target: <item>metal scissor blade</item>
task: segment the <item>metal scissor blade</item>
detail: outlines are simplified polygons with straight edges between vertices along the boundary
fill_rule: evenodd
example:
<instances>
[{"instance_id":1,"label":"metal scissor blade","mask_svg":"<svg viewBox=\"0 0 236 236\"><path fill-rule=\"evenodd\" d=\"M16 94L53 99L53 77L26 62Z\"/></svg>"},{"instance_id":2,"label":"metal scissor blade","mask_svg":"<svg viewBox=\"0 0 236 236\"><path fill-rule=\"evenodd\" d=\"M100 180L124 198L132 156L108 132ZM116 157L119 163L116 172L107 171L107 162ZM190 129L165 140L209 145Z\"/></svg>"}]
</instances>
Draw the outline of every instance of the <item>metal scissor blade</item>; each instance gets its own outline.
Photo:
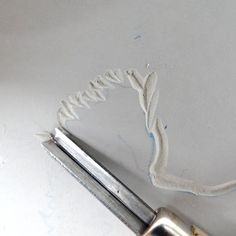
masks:
<instances>
[{"instance_id":1,"label":"metal scissor blade","mask_svg":"<svg viewBox=\"0 0 236 236\"><path fill-rule=\"evenodd\" d=\"M49 153L56 160L97 198L124 223L134 232L138 235L142 234L154 218L155 216L155 211L151 208L108 171L82 150L59 129L55 129L55 134L53 135L51 140L43 142L42 145Z\"/></svg>"},{"instance_id":2,"label":"metal scissor blade","mask_svg":"<svg viewBox=\"0 0 236 236\"><path fill-rule=\"evenodd\" d=\"M168 209L164 208L159 208L156 212L151 208L126 186L95 160L82 150L72 139L68 138L62 130L55 129L55 134L52 135L50 140L43 142L42 145L54 159L55 159L72 175L112 212L137 235L150 236L164 235L175 236L193 236L197 235L202 236L208 236L205 232L193 224L180 218Z\"/></svg>"}]
</instances>

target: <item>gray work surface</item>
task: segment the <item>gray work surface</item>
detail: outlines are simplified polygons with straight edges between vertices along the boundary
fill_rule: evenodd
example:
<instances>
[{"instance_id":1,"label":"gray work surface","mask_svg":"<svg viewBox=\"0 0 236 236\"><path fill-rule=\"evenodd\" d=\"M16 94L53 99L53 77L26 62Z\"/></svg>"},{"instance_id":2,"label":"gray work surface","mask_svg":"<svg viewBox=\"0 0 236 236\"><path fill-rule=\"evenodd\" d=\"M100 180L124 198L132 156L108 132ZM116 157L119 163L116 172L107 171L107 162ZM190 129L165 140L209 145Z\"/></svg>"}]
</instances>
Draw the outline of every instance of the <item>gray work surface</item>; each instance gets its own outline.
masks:
<instances>
[{"instance_id":1,"label":"gray work surface","mask_svg":"<svg viewBox=\"0 0 236 236\"><path fill-rule=\"evenodd\" d=\"M129 230L79 184L42 149L34 134L46 130L51 130L57 126L56 113L62 99L76 91L87 89L88 81L109 68L136 68L143 74L153 70L158 72L160 95L158 114L166 126L169 140L169 164L168 168L171 173L211 185L236 179L236 13L236 1L83 1L11 1L1 0L0 5L0 188L0 236L83 235L133 235ZM91 146L91 152L132 189L154 208L166 206L188 218L213 235L235 236L236 232L236 191L220 197L197 197L191 194L158 189L152 186L147 174L147 167L152 153L150 141L145 132L142 113L133 99L125 102L124 109L116 109L117 116L106 116L106 122L99 118L99 108L96 119L91 115L85 123L80 123L81 138ZM115 91L106 104L112 109L112 96L118 96ZM113 118L121 116L120 124ZM100 126L96 125L96 121L101 121Z\"/></svg>"}]
</instances>

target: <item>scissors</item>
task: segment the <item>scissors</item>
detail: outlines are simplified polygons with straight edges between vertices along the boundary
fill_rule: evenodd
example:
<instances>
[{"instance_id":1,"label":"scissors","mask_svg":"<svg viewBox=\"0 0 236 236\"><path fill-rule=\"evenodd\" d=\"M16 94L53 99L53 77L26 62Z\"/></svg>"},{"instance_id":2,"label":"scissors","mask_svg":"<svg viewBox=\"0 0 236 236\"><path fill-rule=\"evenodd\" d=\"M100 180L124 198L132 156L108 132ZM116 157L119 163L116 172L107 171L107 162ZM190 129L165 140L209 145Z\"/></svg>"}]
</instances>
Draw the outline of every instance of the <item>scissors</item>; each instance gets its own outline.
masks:
<instances>
[{"instance_id":1,"label":"scissors","mask_svg":"<svg viewBox=\"0 0 236 236\"><path fill-rule=\"evenodd\" d=\"M87 189L128 227L137 235L142 236L205 236L209 235L201 229L187 220L181 218L169 209L162 207L154 210L108 170L81 148L77 143L75 137L64 129L60 128L56 128L50 135L50 139L41 143L42 145L51 156L58 162Z\"/></svg>"}]
</instances>

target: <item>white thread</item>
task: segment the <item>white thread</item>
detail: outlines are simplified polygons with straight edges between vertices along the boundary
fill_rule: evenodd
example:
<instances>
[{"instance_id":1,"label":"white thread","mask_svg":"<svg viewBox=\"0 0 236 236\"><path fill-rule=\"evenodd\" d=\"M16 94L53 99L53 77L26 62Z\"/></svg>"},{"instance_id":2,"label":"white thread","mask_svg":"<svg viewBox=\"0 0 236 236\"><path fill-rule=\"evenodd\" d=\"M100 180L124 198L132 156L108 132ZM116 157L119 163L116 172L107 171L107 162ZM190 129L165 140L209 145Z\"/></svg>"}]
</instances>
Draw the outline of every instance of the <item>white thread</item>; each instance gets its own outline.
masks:
<instances>
[{"instance_id":1,"label":"white thread","mask_svg":"<svg viewBox=\"0 0 236 236\"><path fill-rule=\"evenodd\" d=\"M155 72L149 73L144 79L135 69L130 69L123 73L121 70L114 71L109 70L102 76L98 76L97 79L89 82L89 88L82 93L78 92L76 95L77 103L74 101L73 97L69 97L69 101L62 101L63 107L58 112L58 120L60 125L64 126L65 122L70 119L75 119L74 107L79 107L88 108L90 107L88 103L102 101L107 101L102 91L110 88L117 84L123 83L125 78L128 78L132 88L138 92L140 105L145 115L146 126L149 133L153 135L155 143L156 151L149 169L150 177L153 184L155 186L171 190L189 192L196 195L207 196L214 196L224 194L236 189L236 180L230 181L219 185L211 186L196 183L196 182L172 175L167 173L166 169L168 162L168 138L161 120L156 117L156 111L159 97L159 93L156 87L157 85L157 75Z\"/></svg>"}]
</instances>

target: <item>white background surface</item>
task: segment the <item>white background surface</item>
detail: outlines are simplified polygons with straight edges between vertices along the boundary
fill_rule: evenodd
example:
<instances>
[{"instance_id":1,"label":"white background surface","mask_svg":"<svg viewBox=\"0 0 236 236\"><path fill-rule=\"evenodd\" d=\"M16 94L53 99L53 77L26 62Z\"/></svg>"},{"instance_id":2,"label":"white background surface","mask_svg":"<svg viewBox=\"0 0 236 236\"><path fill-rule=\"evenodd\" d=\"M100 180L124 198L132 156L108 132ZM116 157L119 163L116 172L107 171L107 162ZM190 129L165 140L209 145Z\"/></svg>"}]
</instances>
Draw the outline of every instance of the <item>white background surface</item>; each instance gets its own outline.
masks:
<instances>
[{"instance_id":1,"label":"white background surface","mask_svg":"<svg viewBox=\"0 0 236 236\"><path fill-rule=\"evenodd\" d=\"M236 53L236 25L235 21L236 3L231 1L95 1L9 1L1 0L0 5L0 183L0 234L5 236L28 235L132 235L132 233L45 153L33 135L43 130L52 130L56 125L56 113L61 99L78 90L86 88L88 81L108 68L123 68L135 67L144 73L146 63L150 63L150 70L158 71L161 93L159 112L163 122L167 124L167 129L170 145L170 161L169 170L173 173L209 184L215 184L236 178L235 172L236 162L235 156L236 104L236 79L235 65ZM235 235L236 229L236 192L217 198L196 197L189 194L156 189L151 186L147 177L128 169L117 167L108 161L107 165L134 190L153 207L167 206L188 217L214 235Z\"/></svg>"}]
</instances>

